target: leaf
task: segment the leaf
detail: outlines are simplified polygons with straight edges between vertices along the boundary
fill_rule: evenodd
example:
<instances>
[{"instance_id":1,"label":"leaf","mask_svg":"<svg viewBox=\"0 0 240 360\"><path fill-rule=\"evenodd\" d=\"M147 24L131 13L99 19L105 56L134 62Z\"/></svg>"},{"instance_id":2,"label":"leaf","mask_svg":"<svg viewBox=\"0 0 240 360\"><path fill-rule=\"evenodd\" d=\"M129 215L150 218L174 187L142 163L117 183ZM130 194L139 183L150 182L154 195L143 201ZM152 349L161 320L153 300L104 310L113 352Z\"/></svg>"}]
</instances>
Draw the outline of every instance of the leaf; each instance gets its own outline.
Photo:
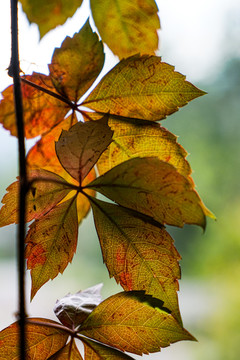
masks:
<instances>
[{"instance_id":1,"label":"leaf","mask_svg":"<svg viewBox=\"0 0 240 360\"><path fill-rule=\"evenodd\" d=\"M87 360L133 360L133 358L126 354L114 348L112 348L100 343L98 343L87 338L83 337L82 340L84 344L85 355L84 359Z\"/></svg>"},{"instance_id":2,"label":"leaf","mask_svg":"<svg viewBox=\"0 0 240 360\"><path fill-rule=\"evenodd\" d=\"M167 312L162 306L162 302L160 300L153 298L149 295L145 295L143 291L132 291L119 293L110 297L104 301L96 308L93 311L79 329L79 333L86 336L123 351L131 352L140 355L159 351L161 347L169 346L172 343L182 340L195 340L184 328L182 328L172 315Z\"/></svg>"},{"instance_id":3,"label":"leaf","mask_svg":"<svg viewBox=\"0 0 240 360\"><path fill-rule=\"evenodd\" d=\"M50 210L58 203L72 190L64 179L56 174L42 169L34 169L29 172L29 181L33 181L28 192L27 197L26 222L30 222L31 220L40 218ZM14 223L18 223L19 204L18 200L19 186L19 181L16 181L7 188L7 194L3 197L2 201L4 205L0 211L0 227Z\"/></svg>"},{"instance_id":4,"label":"leaf","mask_svg":"<svg viewBox=\"0 0 240 360\"><path fill-rule=\"evenodd\" d=\"M173 244L173 240L164 227L148 218L143 216L142 218L137 217L135 213L127 209L95 199L91 201L93 211L95 224L100 242L104 261L108 269L110 276L114 276L115 280L127 291L136 290L144 290L149 294L164 301L164 306L170 310L175 318L181 323L181 318L178 305L178 300L176 291L179 290L177 281L181 276L179 264L180 256Z\"/></svg>"},{"instance_id":5,"label":"leaf","mask_svg":"<svg viewBox=\"0 0 240 360\"><path fill-rule=\"evenodd\" d=\"M42 285L44 285L49 279L53 279L60 273L64 271L69 262L71 262L77 246L78 225L76 205L76 200L75 197L62 203L54 208L38 220L31 224L26 239L27 248L26 249L27 267L31 272L32 283L31 298L33 298Z\"/></svg>"},{"instance_id":6,"label":"leaf","mask_svg":"<svg viewBox=\"0 0 240 360\"><path fill-rule=\"evenodd\" d=\"M71 127L69 131L63 131L59 139L56 144L56 151L59 161L69 174L81 184L82 181L96 163L102 153L112 141L112 132L108 125L108 115L99 120L85 123L79 122L72 127Z\"/></svg>"},{"instance_id":7,"label":"leaf","mask_svg":"<svg viewBox=\"0 0 240 360\"><path fill-rule=\"evenodd\" d=\"M49 30L53 30L56 26L64 24L66 20L74 15L77 9L81 6L82 0L73 0L69 1L61 0L41 0L41 3L37 0L21 0L23 10L26 14L30 23L34 22L38 25L41 39Z\"/></svg>"},{"instance_id":8,"label":"leaf","mask_svg":"<svg viewBox=\"0 0 240 360\"><path fill-rule=\"evenodd\" d=\"M194 224L199 225L205 228L206 221L204 213L201 205L201 201L192 184L187 178L178 173L176 169L171 165L156 158L137 158L131 159L122 163L96 179L86 187L97 191L121 205L147 215L151 217L162 224L172 225L181 227L185 224Z\"/></svg>"},{"instance_id":9,"label":"leaf","mask_svg":"<svg viewBox=\"0 0 240 360\"><path fill-rule=\"evenodd\" d=\"M92 311L102 300L100 292L103 284L98 284L94 286L82 291L80 291L75 294L68 294L64 297L56 302L53 310L58 319L62 322L62 324L72 329L78 327L88 316Z\"/></svg>"},{"instance_id":10,"label":"leaf","mask_svg":"<svg viewBox=\"0 0 240 360\"><path fill-rule=\"evenodd\" d=\"M27 344L26 348L27 354L27 359L32 360L36 359L36 353L37 355L37 360L44 360L48 359L51 355L55 353L64 346L66 342L69 335L65 331L44 325L35 325L28 322L26 325L26 332ZM17 321L11 325L0 332L0 356L1 360L20 360L19 353L19 327ZM53 321L46 319L35 318L30 320L52 324L59 324Z\"/></svg>"},{"instance_id":11,"label":"leaf","mask_svg":"<svg viewBox=\"0 0 240 360\"><path fill-rule=\"evenodd\" d=\"M105 76L82 104L98 112L104 113L108 113L125 117L149 120L160 120L173 113L196 97L206 94L185 80L185 76L174 71L174 66L161 62L161 57L145 55L143 56L135 55L120 62L109 72Z\"/></svg>"},{"instance_id":12,"label":"leaf","mask_svg":"<svg viewBox=\"0 0 240 360\"><path fill-rule=\"evenodd\" d=\"M55 125L62 121L69 110L69 106L52 96L25 83L21 83L24 114L25 134L26 138L32 138L45 133ZM17 136L17 130L15 117L15 113L13 91L13 85L11 85L2 92L3 99L0 103L0 122L3 124L4 128L10 131L12 135ZM34 83L55 93L56 93L55 89L52 84L50 77L39 73L34 73L31 75L24 76L25 79Z\"/></svg>"},{"instance_id":13,"label":"leaf","mask_svg":"<svg viewBox=\"0 0 240 360\"><path fill-rule=\"evenodd\" d=\"M120 0L122 1L114 0L107 1L101 0L91 0L91 8L94 20L95 23L103 40L115 54L121 58L133 55L139 52L145 54L145 53L152 54L158 47L158 38L157 31L160 27L159 19L157 14L158 10L157 6L154 0L136 1Z\"/></svg>"},{"instance_id":14,"label":"leaf","mask_svg":"<svg viewBox=\"0 0 240 360\"><path fill-rule=\"evenodd\" d=\"M55 354L50 358L47 360L83 360L81 355L78 349L74 340L64 346L65 347Z\"/></svg>"},{"instance_id":15,"label":"leaf","mask_svg":"<svg viewBox=\"0 0 240 360\"><path fill-rule=\"evenodd\" d=\"M99 74L104 64L104 55L102 43L98 38L97 34L93 33L88 20L81 30L72 37L74 38L66 37L60 48L56 48L53 54L52 61L49 66L50 74L54 85L59 93L76 103L81 96L88 90Z\"/></svg>"}]
</instances>

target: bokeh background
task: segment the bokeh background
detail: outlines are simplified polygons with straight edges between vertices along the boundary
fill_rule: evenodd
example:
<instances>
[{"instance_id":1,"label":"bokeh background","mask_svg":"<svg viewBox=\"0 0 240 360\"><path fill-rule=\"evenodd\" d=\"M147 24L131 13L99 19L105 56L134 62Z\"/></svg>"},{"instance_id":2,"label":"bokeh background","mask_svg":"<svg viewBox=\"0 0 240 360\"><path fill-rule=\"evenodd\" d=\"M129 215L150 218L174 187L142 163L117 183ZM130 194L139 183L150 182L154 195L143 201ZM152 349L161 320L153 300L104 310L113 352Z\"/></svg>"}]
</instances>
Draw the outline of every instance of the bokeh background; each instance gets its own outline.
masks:
<instances>
[{"instance_id":1,"label":"bokeh background","mask_svg":"<svg viewBox=\"0 0 240 360\"><path fill-rule=\"evenodd\" d=\"M198 191L206 204L217 215L217 222L209 219L205 233L193 226L170 230L176 245L183 258L181 262L182 278L180 285L179 301L185 327L197 338L198 342L181 342L164 349L160 353L151 355L148 359L221 360L239 360L240 325L240 133L240 0L202 0L197 2L190 0L157 0L162 28L159 32L160 48L157 54L162 56L162 60L176 66L177 71L187 75L187 79L209 94L195 100L178 112L164 120L163 125L178 136L181 144L189 153L188 159L193 170L193 177ZM79 242L77 252L72 263L62 275L44 285L28 307L28 315L55 318L52 309L56 300L69 292L73 293L100 282L104 283L103 294L104 298L122 289L115 284L114 279L109 279L107 270L102 262L101 253L92 219L91 213L79 229ZM88 1L85 1L79 11L63 26L49 33L39 43L39 34L36 25L29 25L20 7L19 24L21 69L26 73L30 73L34 70L47 73L47 64L51 62L51 57L54 47L59 47L67 34L71 36L81 28L88 16ZM0 229L0 330L14 321L17 308L17 283L15 225ZM6 187L15 180L18 172L16 139L0 126L0 198L4 195ZM0 2L0 91L12 82L6 72L10 57L10 0ZM107 58L105 72L118 61L107 48ZM30 293L30 278L27 274L27 300ZM32 141L27 143L27 147L32 146Z\"/></svg>"}]
</instances>

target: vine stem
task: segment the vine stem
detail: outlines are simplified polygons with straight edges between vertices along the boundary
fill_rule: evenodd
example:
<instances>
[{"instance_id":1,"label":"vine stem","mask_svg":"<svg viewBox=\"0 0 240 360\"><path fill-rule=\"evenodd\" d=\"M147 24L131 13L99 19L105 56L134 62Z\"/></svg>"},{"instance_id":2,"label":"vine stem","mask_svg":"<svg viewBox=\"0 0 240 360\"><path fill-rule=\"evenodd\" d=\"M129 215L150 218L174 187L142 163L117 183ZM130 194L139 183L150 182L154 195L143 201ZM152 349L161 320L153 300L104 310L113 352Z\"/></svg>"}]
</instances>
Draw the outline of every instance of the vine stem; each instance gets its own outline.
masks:
<instances>
[{"instance_id":1,"label":"vine stem","mask_svg":"<svg viewBox=\"0 0 240 360\"><path fill-rule=\"evenodd\" d=\"M18 135L18 145L19 167L20 190L19 199L19 214L18 237L18 255L17 253L18 263L17 267L18 275L18 293L19 303L18 307L19 327L19 355L21 360L26 360L26 321L25 298L25 262L24 258L25 244L25 235L26 229L25 220L26 198L27 190L28 186L27 181L26 163L23 116L22 95L21 88L19 60L18 37L18 0L11 0L11 32L12 50L10 66L9 65L8 74L13 77L14 89L14 94L15 112Z\"/></svg>"}]
</instances>

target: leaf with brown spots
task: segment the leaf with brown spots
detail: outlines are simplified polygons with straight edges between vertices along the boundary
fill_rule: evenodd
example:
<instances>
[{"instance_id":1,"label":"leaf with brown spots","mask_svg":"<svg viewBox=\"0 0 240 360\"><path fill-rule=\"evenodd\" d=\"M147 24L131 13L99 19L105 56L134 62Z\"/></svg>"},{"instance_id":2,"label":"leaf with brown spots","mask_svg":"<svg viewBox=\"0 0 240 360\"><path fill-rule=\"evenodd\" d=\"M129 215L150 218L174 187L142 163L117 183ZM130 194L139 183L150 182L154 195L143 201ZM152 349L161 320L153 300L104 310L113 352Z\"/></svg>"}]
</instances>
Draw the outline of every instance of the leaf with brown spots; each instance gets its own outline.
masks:
<instances>
[{"instance_id":1,"label":"leaf with brown spots","mask_svg":"<svg viewBox=\"0 0 240 360\"><path fill-rule=\"evenodd\" d=\"M83 180L96 163L100 156L112 141L113 132L108 125L108 115L105 115L102 119L85 123L79 122L72 127L71 127L69 131L63 131L59 139L56 143L56 153L60 162L69 174L81 184Z\"/></svg>"},{"instance_id":2,"label":"leaf with brown spots","mask_svg":"<svg viewBox=\"0 0 240 360\"><path fill-rule=\"evenodd\" d=\"M142 56L136 55L121 61L109 72L105 76L82 104L83 105L98 112L107 113L124 117L134 118L154 121L163 119L167 116L177 111L181 107L185 105L191 100L205 94L205 93L197 88L189 82L185 80L185 76L175 71L173 66L166 63L162 62L160 57L146 55Z\"/></svg>"},{"instance_id":3,"label":"leaf with brown spots","mask_svg":"<svg viewBox=\"0 0 240 360\"><path fill-rule=\"evenodd\" d=\"M182 340L194 340L193 336L186 331L176 320L162 304L162 301L145 294L144 291L132 291L119 293L108 298L95 308L79 329L79 333L93 339L123 351L134 353L140 355L159 351L161 347L169 346L172 343Z\"/></svg>"},{"instance_id":4,"label":"leaf with brown spots","mask_svg":"<svg viewBox=\"0 0 240 360\"><path fill-rule=\"evenodd\" d=\"M44 360L48 359L65 345L69 335L64 331L60 329L53 328L43 324L41 325L31 324L30 321L34 321L47 323L51 325L58 324L54 321L47 319L33 318L28 320L26 327L26 347L27 359L32 360L36 359L36 353L37 355L37 360ZM19 353L19 326L17 322L16 322L11 325L0 332L0 360L20 360Z\"/></svg>"},{"instance_id":5,"label":"leaf with brown spots","mask_svg":"<svg viewBox=\"0 0 240 360\"><path fill-rule=\"evenodd\" d=\"M69 110L70 109L68 105L56 98L26 83L21 83L22 90L23 106L24 114L25 134L26 138L32 138L45 133L58 123L62 121ZM5 129L9 130L13 136L17 136L17 129L16 125L13 92L13 85L11 85L2 92L3 98L0 103L0 123L2 123ZM31 75L24 76L25 79L50 91L56 93L56 91L53 85L50 77L39 73L34 73Z\"/></svg>"},{"instance_id":6,"label":"leaf with brown spots","mask_svg":"<svg viewBox=\"0 0 240 360\"><path fill-rule=\"evenodd\" d=\"M158 38L157 31L160 27L159 19L157 14L158 10L157 6L154 0L131 0L133 1L125 0L118 1L114 0L91 0L91 8L94 20L102 39L116 55L120 58L126 57L137 53L148 54L154 54L154 52L158 47Z\"/></svg>"},{"instance_id":7,"label":"leaf with brown spots","mask_svg":"<svg viewBox=\"0 0 240 360\"><path fill-rule=\"evenodd\" d=\"M179 264L180 256L173 244L173 240L164 227L145 216L139 217L131 210L95 199L91 201L93 211L95 224L101 246L104 261L111 277L113 276L118 284L119 282L125 291L136 290L144 290L149 294L163 301L165 306L169 309L174 317L181 323L181 318L178 305L177 290L179 290L177 281L181 276Z\"/></svg>"},{"instance_id":8,"label":"leaf with brown spots","mask_svg":"<svg viewBox=\"0 0 240 360\"><path fill-rule=\"evenodd\" d=\"M25 12L30 23L35 23L38 25L41 38L49 31L60 25L64 24L66 20L70 17L72 17L79 7L81 6L82 0L73 0L69 1L61 0L41 0L41 3L37 0L21 0L23 11Z\"/></svg>"},{"instance_id":9,"label":"leaf with brown spots","mask_svg":"<svg viewBox=\"0 0 240 360\"><path fill-rule=\"evenodd\" d=\"M59 93L70 100L76 103L81 96L88 90L99 74L104 64L104 55L102 43L98 38L97 34L93 33L88 20L80 31L71 38L70 37L66 37L60 48L56 48L53 54L51 64L49 65L50 75L54 85Z\"/></svg>"},{"instance_id":10,"label":"leaf with brown spots","mask_svg":"<svg viewBox=\"0 0 240 360\"><path fill-rule=\"evenodd\" d=\"M27 267L31 272L32 283L31 298L33 298L40 287L50 279L55 278L58 274L64 271L69 262L71 262L77 246L78 224L76 201L76 197L73 197L57 206L39 219L34 221L30 226L26 239L26 249Z\"/></svg>"},{"instance_id":11,"label":"leaf with brown spots","mask_svg":"<svg viewBox=\"0 0 240 360\"><path fill-rule=\"evenodd\" d=\"M154 157L150 158L134 158L118 165L85 187L90 188L95 190L121 205L147 215L151 217L160 223L182 227L185 224L195 224L205 228L206 221L199 196L193 188L193 184L187 178L180 174L173 166Z\"/></svg>"},{"instance_id":12,"label":"leaf with brown spots","mask_svg":"<svg viewBox=\"0 0 240 360\"><path fill-rule=\"evenodd\" d=\"M36 169L29 171L29 180L31 184L27 197L26 222L29 222L34 219L37 219L44 215L63 199L72 190L67 182L63 178L56 174L42 169ZM0 211L0 227L14 223L18 223L19 203L18 199L19 185L19 181L16 181L7 188L7 194L2 198L3 205Z\"/></svg>"}]
</instances>

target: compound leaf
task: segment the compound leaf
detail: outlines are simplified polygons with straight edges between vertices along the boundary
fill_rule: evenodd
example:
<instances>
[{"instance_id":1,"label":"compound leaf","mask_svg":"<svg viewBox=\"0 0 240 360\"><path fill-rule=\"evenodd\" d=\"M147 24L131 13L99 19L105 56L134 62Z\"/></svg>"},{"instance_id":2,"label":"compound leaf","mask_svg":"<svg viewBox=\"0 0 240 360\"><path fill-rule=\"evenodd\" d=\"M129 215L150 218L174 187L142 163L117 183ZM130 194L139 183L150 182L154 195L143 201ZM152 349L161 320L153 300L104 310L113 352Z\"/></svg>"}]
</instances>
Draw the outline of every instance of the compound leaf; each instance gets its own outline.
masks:
<instances>
[{"instance_id":1,"label":"compound leaf","mask_svg":"<svg viewBox=\"0 0 240 360\"><path fill-rule=\"evenodd\" d=\"M158 47L158 38L157 31L160 27L159 19L157 14L158 10L157 6L154 0L137 1L119 0L91 0L91 9L95 23L103 40L115 54L122 58L135 54L139 52L143 54L153 54Z\"/></svg>"},{"instance_id":2,"label":"compound leaf","mask_svg":"<svg viewBox=\"0 0 240 360\"><path fill-rule=\"evenodd\" d=\"M69 110L69 106L56 98L26 83L21 83L22 90L23 106L24 112L25 134L26 138L32 138L42 134L50 130L55 125L62 121ZM13 91L13 84L5 89L2 93L3 98L0 103L0 122L3 124L4 128L10 131L12 135L17 136L17 130L15 117L15 113ZM24 76L25 79L50 91L56 93L50 77L39 73L32 73L34 74Z\"/></svg>"},{"instance_id":3,"label":"compound leaf","mask_svg":"<svg viewBox=\"0 0 240 360\"><path fill-rule=\"evenodd\" d=\"M50 358L47 360L83 360L81 355L78 349L74 340L72 341L66 345L59 351Z\"/></svg>"},{"instance_id":4,"label":"compound leaf","mask_svg":"<svg viewBox=\"0 0 240 360\"><path fill-rule=\"evenodd\" d=\"M82 0L73 0L69 1L61 0L41 0L41 3L37 0L21 0L23 10L26 14L29 21L37 24L39 28L40 36L41 38L50 30L54 29L56 26L64 24L68 18L73 16L77 9L81 6Z\"/></svg>"},{"instance_id":5,"label":"compound leaf","mask_svg":"<svg viewBox=\"0 0 240 360\"><path fill-rule=\"evenodd\" d=\"M79 122L72 127L71 127L69 131L63 131L59 139L56 144L56 151L59 161L69 174L81 184L82 181L96 163L102 153L112 141L112 136L113 132L108 125L108 114L102 118L102 119L85 123Z\"/></svg>"},{"instance_id":6,"label":"compound leaf","mask_svg":"<svg viewBox=\"0 0 240 360\"><path fill-rule=\"evenodd\" d=\"M122 351L130 352L141 355L159 351L161 347L169 346L172 343L182 340L195 340L176 320L162 305L162 301L145 294L144 291L131 291L119 293L108 298L95 308L79 329L79 333L86 336L116 348Z\"/></svg>"},{"instance_id":7,"label":"compound leaf","mask_svg":"<svg viewBox=\"0 0 240 360\"><path fill-rule=\"evenodd\" d=\"M32 181L27 197L26 222L39 218L45 214L64 198L71 190L68 183L63 178L56 174L42 169L34 169L29 172L29 181ZM7 194L2 198L3 205L0 211L0 227L3 226L14 223L18 223L19 203L18 199L19 187L19 181L16 181L7 188Z\"/></svg>"},{"instance_id":8,"label":"compound leaf","mask_svg":"<svg viewBox=\"0 0 240 360\"><path fill-rule=\"evenodd\" d=\"M97 191L123 206L147 215L151 217L162 224L172 225L181 227L185 224L194 224L199 225L205 228L206 221L200 198L193 188L193 184L187 178L180 174L173 166L154 157L150 158L134 158L118 165L86 186Z\"/></svg>"},{"instance_id":9,"label":"compound leaf","mask_svg":"<svg viewBox=\"0 0 240 360\"><path fill-rule=\"evenodd\" d=\"M144 290L155 297L164 301L164 306L168 308L176 319L181 323L181 318L179 310L177 297L178 283L177 279L180 279L180 268L178 262L180 256L173 244L173 240L164 227L146 217L138 218L135 213L125 208L108 203L93 198L91 202L93 211L95 224L100 242L104 261L108 269L110 276L114 276L115 280L127 291L136 290Z\"/></svg>"},{"instance_id":10,"label":"compound leaf","mask_svg":"<svg viewBox=\"0 0 240 360\"><path fill-rule=\"evenodd\" d=\"M102 43L98 38L97 34L93 33L88 20L83 28L71 38L70 37L66 37L60 48L56 48L53 54L52 61L49 67L51 79L58 92L72 101L77 102L80 97L85 93L95 80L99 74L103 66L104 60L104 55Z\"/></svg>"},{"instance_id":11,"label":"compound leaf","mask_svg":"<svg viewBox=\"0 0 240 360\"><path fill-rule=\"evenodd\" d=\"M60 273L64 271L69 262L71 262L77 246L78 224L76 202L76 196L62 203L54 208L38 220L31 224L26 239L26 250L27 266L31 273L32 283L31 298L33 298L40 287L50 279L55 278Z\"/></svg>"},{"instance_id":12,"label":"compound leaf","mask_svg":"<svg viewBox=\"0 0 240 360\"><path fill-rule=\"evenodd\" d=\"M65 331L44 325L37 325L27 322L26 327L26 338L27 340L26 345L27 359L32 360L36 359L36 353L38 360L44 360L49 359L50 356L54 354L65 345L69 335ZM17 322L11 325L0 332L0 356L1 360L20 360L19 353L19 326ZM38 322L42 322L52 324L59 324L49 319L34 318L28 320L33 320Z\"/></svg>"},{"instance_id":13,"label":"compound leaf","mask_svg":"<svg viewBox=\"0 0 240 360\"><path fill-rule=\"evenodd\" d=\"M105 76L82 104L98 112L105 113L126 117L156 121L163 119L167 116L177 111L181 107L185 105L191 100L197 97L206 94L197 88L189 82L185 80L185 76L175 71L173 66L162 62L160 57L144 55L144 56L136 55L121 61L109 72Z\"/></svg>"}]
</instances>

